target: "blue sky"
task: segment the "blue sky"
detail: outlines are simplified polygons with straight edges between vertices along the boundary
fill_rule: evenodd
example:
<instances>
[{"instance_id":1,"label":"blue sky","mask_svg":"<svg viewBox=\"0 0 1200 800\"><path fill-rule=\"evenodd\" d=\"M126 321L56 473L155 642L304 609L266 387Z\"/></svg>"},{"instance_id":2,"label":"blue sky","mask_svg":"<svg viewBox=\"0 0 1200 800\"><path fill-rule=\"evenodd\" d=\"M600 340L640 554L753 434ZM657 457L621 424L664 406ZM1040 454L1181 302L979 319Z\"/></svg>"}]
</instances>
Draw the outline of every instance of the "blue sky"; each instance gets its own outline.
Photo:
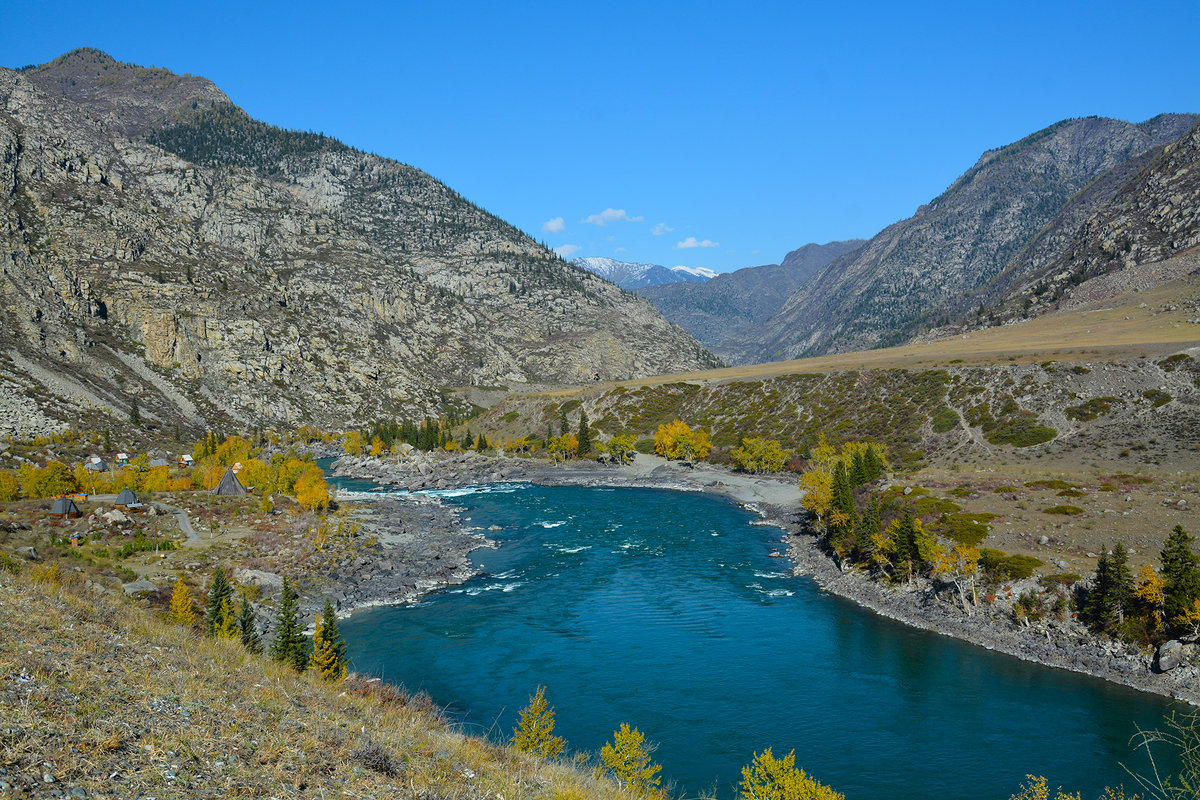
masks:
<instances>
[{"instance_id":1,"label":"blue sky","mask_svg":"<svg viewBox=\"0 0 1200 800\"><path fill-rule=\"evenodd\" d=\"M959 3L941 8L906 4L698 3L505 3L253 4L98 3L6 0L0 26L0 65L39 64L77 46L95 46L122 60L207 76L253 116L278 125L323 131L355 146L416 165L548 245L587 255L725 270L776 261L805 242L870 236L938 194L989 148L1007 144L1062 118L1095 114L1140 121L1162 112L1200 112L1200 3Z\"/></svg>"}]
</instances>

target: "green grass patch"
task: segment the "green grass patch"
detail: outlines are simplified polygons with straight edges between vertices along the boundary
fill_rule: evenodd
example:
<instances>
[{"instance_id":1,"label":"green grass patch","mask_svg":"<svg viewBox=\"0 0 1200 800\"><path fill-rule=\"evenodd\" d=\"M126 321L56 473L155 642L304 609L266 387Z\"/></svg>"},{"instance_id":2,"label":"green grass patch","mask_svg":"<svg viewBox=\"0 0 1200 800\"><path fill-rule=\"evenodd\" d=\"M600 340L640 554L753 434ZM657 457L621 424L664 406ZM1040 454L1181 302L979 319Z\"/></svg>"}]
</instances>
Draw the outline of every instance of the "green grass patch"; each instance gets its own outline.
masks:
<instances>
[{"instance_id":1,"label":"green grass patch","mask_svg":"<svg viewBox=\"0 0 1200 800\"><path fill-rule=\"evenodd\" d=\"M1043 509L1043 513L1055 515L1067 515L1072 516L1084 513L1084 509L1073 505L1058 505Z\"/></svg>"},{"instance_id":2,"label":"green grass patch","mask_svg":"<svg viewBox=\"0 0 1200 800\"><path fill-rule=\"evenodd\" d=\"M514 422L520 418L520 413L516 411L512 411L504 415L501 419L502 422L507 424Z\"/></svg>"},{"instance_id":3,"label":"green grass patch","mask_svg":"<svg viewBox=\"0 0 1200 800\"><path fill-rule=\"evenodd\" d=\"M1158 389L1153 389L1142 392L1142 397L1150 401L1153 408L1158 408L1169 403L1173 400L1173 396L1166 392Z\"/></svg>"},{"instance_id":4,"label":"green grass patch","mask_svg":"<svg viewBox=\"0 0 1200 800\"><path fill-rule=\"evenodd\" d=\"M1054 573L1039 577L1039 582L1047 588L1068 587L1082 580L1083 576L1075 573Z\"/></svg>"},{"instance_id":5,"label":"green grass patch","mask_svg":"<svg viewBox=\"0 0 1200 800\"><path fill-rule=\"evenodd\" d=\"M1043 489L1058 489L1063 490L1072 488L1071 484L1065 481L1057 479L1043 479L1041 480L1029 481L1025 483L1026 488Z\"/></svg>"},{"instance_id":6,"label":"green grass patch","mask_svg":"<svg viewBox=\"0 0 1200 800\"><path fill-rule=\"evenodd\" d=\"M909 501L913 508L915 515L923 517L935 514L946 514L961 511L961 506L949 500L932 496L923 496L912 500L910 495Z\"/></svg>"},{"instance_id":7,"label":"green grass patch","mask_svg":"<svg viewBox=\"0 0 1200 800\"><path fill-rule=\"evenodd\" d=\"M1072 367L1072 372L1079 375L1088 374L1091 372L1091 369L1085 366L1080 365L1076 365Z\"/></svg>"},{"instance_id":8,"label":"green grass patch","mask_svg":"<svg viewBox=\"0 0 1200 800\"><path fill-rule=\"evenodd\" d=\"M996 494L1014 494L1019 491L1017 487L1006 485L996 487L992 491Z\"/></svg>"},{"instance_id":9,"label":"green grass patch","mask_svg":"<svg viewBox=\"0 0 1200 800\"><path fill-rule=\"evenodd\" d=\"M985 548L981 550L980 565L988 574L999 580L1016 580L1031 577L1035 569L1043 565L1041 560L1030 556L1018 555L1009 555L1000 550Z\"/></svg>"},{"instance_id":10,"label":"green grass patch","mask_svg":"<svg viewBox=\"0 0 1200 800\"><path fill-rule=\"evenodd\" d=\"M961 418L957 411L944 405L936 411L932 419L932 431L939 434L948 432L959 426Z\"/></svg>"},{"instance_id":11,"label":"green grass patch","mask_svg":"<svg viewBox=\"0 0 1200 800\"><path fill-rule=\"evenodd\" d=\"M1124 402L1119 398L1107 396L1094 398L1076 406L1068 407L1065 411L1066 416L1077 421L1091 421L1103 415L1107 415L1112 411L1113 405Z\"/></svg>"},{"instance_id":12,"label":"green grass patch","mask_svg":"<svg viewBox=\"0 0 1200 800\"><path fill-rule=\"evenodd\" d=\"M957 487L949 492L949 494L960 499L972 496L976 492L966 484Z\"/></svg>"},{"instance_id":13,"label":"green grass patch","mask_svg":"<svg viewBox=\"0 0 1200 800\"><path fill-rule=\"evenodd\" d=\"M1081 491L1075 488L1062 489L1057 494L1057 496L1074 498L1086 496L1086 492Z\"/></svg>"},{"instance_id":14,"label":"green grass patch","mask_svg":"<svg viewBox=\"0 0 1200 800\"><path fill-rule=\"evenodd\" d=\"M1194 361L1193 357L1184 353L1180 353L1168 357L1157 362L1157 365L1165 371L1173 371L1178 368L1189 364Z\"/></svg>"},{"instance_id":15,"label":"green grass patch","mask_svg":"<svg viewBox=\"0 0 1200 800\"><path fill-rule=\"evenodd\" d=\"M984 541L991 530L989 523L996 518L996 514L984 513L948 513L942 515L937 521L933 527L934 532L961 545L972 547L976 547Z\"/></svg>"},{"instance_id":16,"label":"green grass patch","mask_svg":"<svg viewBox=\"0 0 1200 800\"><path fill-rule=\"evenodd\" d=\"M987 437L989 442L996 445L1007 444L1020 448L1033 446L1053 440L1057 436L1057 432L1054 428L1037 424L1036 417L1020 416L1000 423Z\"/></svg>"},{"instance_id":17,"label":"green grass patch","mask_svg":"<svg viewBox=\"0 0 1200 800\"><path fill-rule=\"evenodd\" d=\"M1098 491L1103 492L1113 492L1118 491L1119 487L1111 483L1103 483L1098 487Z\"/></svg>"},{"instance_id":18,"label":"green grass patch","mask_svg":"<svg viewBox=\"0 0 1200 800\"><path fill-rule=\"evenodd\" d=\"M650 455L655 453L655 442L653 438L644 438L637 441L634 447L637 452L644 454Z\"/></svg>"}]
</instances>

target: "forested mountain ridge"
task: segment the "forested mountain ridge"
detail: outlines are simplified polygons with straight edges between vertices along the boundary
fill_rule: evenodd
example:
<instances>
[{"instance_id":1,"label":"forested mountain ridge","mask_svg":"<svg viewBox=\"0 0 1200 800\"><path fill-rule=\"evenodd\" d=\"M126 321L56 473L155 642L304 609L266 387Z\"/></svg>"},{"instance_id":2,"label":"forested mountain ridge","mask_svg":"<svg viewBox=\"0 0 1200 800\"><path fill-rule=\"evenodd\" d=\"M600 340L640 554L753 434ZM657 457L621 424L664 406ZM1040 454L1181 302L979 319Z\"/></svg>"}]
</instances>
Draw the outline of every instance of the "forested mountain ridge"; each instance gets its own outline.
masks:
<instances>
[{"instance_id":1,"label":"forested mountain ridge","mask_svg":"<svg viewBox=\"0 0 1200 800\"><path fill-rule=\"evenodd\" d=\"M195 427L220 423L353 425L377 417L414 417L448 407L455 387L574 383L702 368L719 363L692 338L663 319L649 303L565 262L528 237L412 166L359 151L321 134L284 131L251 119L207 80L119 63L101 52L85 48L38 67L0 71L0 299L11 322L0 334L0 431L27 433L127 416L136 405L144 422Z\"/></svg>"},{"instance_id":2,"label":"forested mountain ridge","mask_svg":"<svg viewBox=\"0 0 1200 800\"><path fill-rule=\"evenodd\" d=\"M1082 192L1089 189L1075 219L1109 202L1123 184L1122 177L1138 159L1179 139L1199 119L1194 115L1161 115L1141 124L1098 118L1064 120L1005 147L990 150L944 192L909 218L887 227L856 252L839 257L797 291L756 336L759 360L772 360L882 346L905 341L922 328L963 312L978 300L977 293L1020 260L1028 244Z\"/></svg>"}]
</instances>

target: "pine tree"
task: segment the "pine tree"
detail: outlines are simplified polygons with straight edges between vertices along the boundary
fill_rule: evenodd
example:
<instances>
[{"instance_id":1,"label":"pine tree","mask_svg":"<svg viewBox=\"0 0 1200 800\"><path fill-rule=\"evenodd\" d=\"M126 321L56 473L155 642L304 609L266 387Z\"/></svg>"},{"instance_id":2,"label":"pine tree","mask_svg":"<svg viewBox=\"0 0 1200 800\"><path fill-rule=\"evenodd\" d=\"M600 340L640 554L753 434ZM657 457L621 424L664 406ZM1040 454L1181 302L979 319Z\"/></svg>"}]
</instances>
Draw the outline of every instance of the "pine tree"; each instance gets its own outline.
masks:
<instances>
[{"instance_id":1,"label":"pine tree","mask_svg":"<svg viewBox=\"0 0 1200 800\"><path fill-rule=\"evenodd\" d=\"M129 415L130 422L134 425L140 425L140 412L136 398L131 400Z\"/></svg>"},{"instance_id":2,"label":"pine tree","mask_svg":"<svg viewBox=\"0 0 1200 800\"><path fill-rule=\"evenodd\" d=\"M322 614L317 618L313 639L313 650L309 661L322 677L331 681L338 681L345 677L348 661L346 654L347 646L340 634L336 617L330 601L326 598Z\"/></svg>"},{"instance_id":3,"label":"pine tree","mask_svg":"<svg viewBox=\"0 0 1200 800\"><path fill-rule=\"evenodd\" d=\"M865 484L869 481L864 455L860 452L856 452L852 455L851 462L852 465L849 474L851 486L856 488Z\"/></svg>"},{"instance_id":4,"label":"pine tree","mask_svg":"<svg viewBox=\"0 0 1200 800\"><path fill-rule=\"evenodd\" d=\"M227 609L232 617L231 604L232 588L222 568L218 566L213 573L206 612L206 633L211 636L217 634L218 629L225 625L225 620L222 614L222 609Z\"/></svg>"},{"instance_id":5,"label":"pine tree","mask_svg":"<svg viewBox=\"0 0 1200 800\"><path fill-rule=\"evenodd\" d=\"M169 619L183 625L194 626L196 622L196 615L189 590L180 575L177 579L173 592L169 613Z\"/></svg>"},{"instance_id":6,"label":"pine tree","mask_svg":"<svg viewBox=\"0 0 1200 800\"><path fill-rule=\"evenodd\" d=\"M1195 600L1200 599L1200 561L1192 548L1194 544L1194 537L1190 536L1181 525L1176 525L1168 538L1160 555L1162 563L1162 576L1164 580L1165 603L1164 608L1166 618L1172 622L1176 620L1187 610L1192 608Z\"/></svg>"},{"instance_id":7,"label":"pine tree","mask_svg":"<svg viewBox=\"0 0 1200 800\"><path fill-rule=\"evenodd\" d=\"M648 794L659 787L661 766L651 761L651 755L656 746L646 744L642 733L635 728L631 729L628 723L622 723L618 731L614 731L614 742L603 746L600 753L602 764L613 772L618 781L637 794Z\"/></svg>"},{"instance_id":8,"label":"pine tree","mask_svg":"<svg viewBox=\"0 0 1200 800\"><path fill-rule=\"evenodd\" d=\"M106 452L111 452L113 449L113 447L110 430L106 429L104 432L104 436L103 440L104 448Z\"/></svg>"},{"instance_id":9,"label":"pine tree","mask_svg":"<svg viewBox=\"0 0 1200 800\"><path fill-rule=\"evenodd\" d=\"M830 525L830 540L835 548L840 550L842 543L847 540L857 525L856 508L848 475L844 464L839 461L835 467L832 482Z\"/></svg>"},{"instance_id":10,"label":"pine tree","mask_svg":"<svg viewBox=\"0 0 1200 800\"><path fill-rule=\"evenodd\" d=\"M588 454L592 451L592 447L590 439L590 432L588 420L585 410L581 408L578 438L578 445L577 452L580 457L584 456Z\"/></svg>"},{"instance_id":11,"label":"pine tree","mask_svg":"<svg viewBox=\"0 0 1200 800\"><path fill-rule=\"evenodd\" d=\"M1118 543L1110 555L1107 551L1107 547L1103 547L1098 561L1092 589L1087 602L1087 611L1094 624L1105 630L1112 630L1123 621L1133 589L1132 575L1127 564L1127 553L1122 543Z\"/></svg>"},{"instance_id":12,"label":"pine tree","mask_svg":"<svg viewBox=\"0 0 1200 800\"><path fill-rule=\"evenodd\" d=\"M474 444L474 449L477 451L485 451L488 447L488 443L485 436L481 432L478 436Z\"/></svg>"},{"instance_id":13,"label":"pine tree","mask_svg":"<svg viewBox=\"0 0 1200 800\"><path fill-rule=\"evenodd\" d=\"M881 523L882 511L878 495L871 493L863 514L855 531L855 547L860 559L864 556L872 536L878 534L881 529Z\"/></svg>"},{"instance_id":14,"label":"pine tree","mask_svg":"<svg viewBox=\"0 0 1200 800\"><path fill-rule=\"evenodd\" d=\"M561 754L565 747L565 739L553 734L555 710L549 706L544 695L545 687L539 686L535 695L530 697L529 704L521 711L519 724L513 731L512 743L518 751L535 754L547 758L552 758Z\"/></svg>"},{"instance_id":15,"label":"pine tree","mask_svg":"<svg viewBox=\"0 0 1200 800\"><path fill-rule=\"evenodd\" d=\"M304 638L298 617L299 613L298 597L285 576L279 609L276 616L275 638L270 651L271 657L278 662L289 664L299 671L303 671L307 666L307 656Z\"/></svg>"},{"instance_id":16,"label":"pine tree","mask_svg":"<svg viewBox=\"0 0 1200 800\"><path fill-rule=\"evenodd\" d=\"M247 599L243 597L241 603L238 619L238 626L242 644L247 650L253 653L261 653L261 642L254 613Z\"/></svg>"},{"instance_id":17,"label":"pine tree","mask_svg":"<svg viewBox=\"0 0 1200 800\"><path fill-rule=\"evenodd\" d=\"M883 474L884 470L882 462L875 450L874 446L868 445L864 454L864 464L868 482L874 481L880 478Z\"/></svg>"},{"instance_id":18,"label":"pine tree","mask_svg":"<svg viewBox=\"0 0 1200 800\"><path fill-rule=\"evenodd\" d=\"M230 598L226 598L222 603L219 612L219 621L211 633L218 638L235 639L239 637L239 631Z\"/></svg>"},{"instance_id":19,"label":"pine tree","mask_svg":"<svg viewBox=\"0 0 1200 800\"><path fill-rule=\"evenodd\" d=\"M566 414L565 407L560 410L560 436L564 436L571 431L570 430Z\"/></svg>"}]
</instances>

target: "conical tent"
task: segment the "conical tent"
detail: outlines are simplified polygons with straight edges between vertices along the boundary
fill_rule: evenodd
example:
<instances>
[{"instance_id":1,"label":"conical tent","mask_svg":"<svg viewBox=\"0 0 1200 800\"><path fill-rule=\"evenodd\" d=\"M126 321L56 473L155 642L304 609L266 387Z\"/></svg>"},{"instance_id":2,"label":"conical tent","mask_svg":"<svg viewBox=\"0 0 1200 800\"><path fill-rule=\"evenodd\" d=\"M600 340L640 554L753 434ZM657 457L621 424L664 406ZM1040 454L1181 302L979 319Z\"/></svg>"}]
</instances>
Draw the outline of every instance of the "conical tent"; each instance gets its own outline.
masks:
<instances>
[{"instance_id":1,"label":"conical tent","mask_svg":"<svg viewBox=\"0 0 1200 800\"><path fill-rule=\"evenodd\" d=\"M60 497L55 499L49 515L56 517L80 517L81 513L74 501L69 498Z\"/></svg>"},{"instance_id":2,"label":"conical tent","mask_svg":"<svg viewBox=\"0 0 1200 800\"><path fill-rule=\"evenodd\" d=\"M226 472L219 483L216 488L212 490L212 494L228 496L242 496L248 494L247 490L240 482L235 472L230 467Z\"/></svg>"},{"instance_id":3,"label":"conical tent","mask_svg":"<svg viewBox=\"0 0 1200 800\"><path fill-rule=\"evenodd\" d=\"M137 507L141 505L135 493L130 488L126 487L118 496L114 502L114 506L125 507Z\"/></svg>"}]
</instances>

